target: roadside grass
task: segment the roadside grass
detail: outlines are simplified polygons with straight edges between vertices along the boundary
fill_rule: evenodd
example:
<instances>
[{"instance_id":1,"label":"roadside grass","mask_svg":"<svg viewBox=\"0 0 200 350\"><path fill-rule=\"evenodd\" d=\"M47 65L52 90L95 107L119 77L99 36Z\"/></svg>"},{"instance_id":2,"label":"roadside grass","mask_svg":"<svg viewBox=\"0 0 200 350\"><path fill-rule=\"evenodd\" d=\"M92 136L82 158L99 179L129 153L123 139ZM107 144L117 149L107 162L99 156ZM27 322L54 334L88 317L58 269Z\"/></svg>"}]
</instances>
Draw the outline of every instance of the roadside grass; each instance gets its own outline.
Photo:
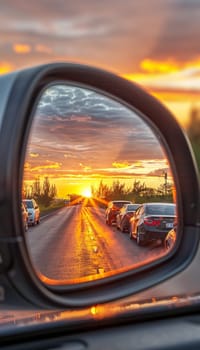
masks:
<instances>
[{"instance_id":1,"label":"roadside grass","mask_svg":"<svg viewBox=\"0 0 200 350\"><path fill-rule=\"evenodd\" d=\"M53 202L50 206L46 207L44 205L40 204L39 205L40 211L40 215L41 217L53 212L65 206L65 202L64 201L61 201L57 202Z\"/></svg>"}]
</instances>

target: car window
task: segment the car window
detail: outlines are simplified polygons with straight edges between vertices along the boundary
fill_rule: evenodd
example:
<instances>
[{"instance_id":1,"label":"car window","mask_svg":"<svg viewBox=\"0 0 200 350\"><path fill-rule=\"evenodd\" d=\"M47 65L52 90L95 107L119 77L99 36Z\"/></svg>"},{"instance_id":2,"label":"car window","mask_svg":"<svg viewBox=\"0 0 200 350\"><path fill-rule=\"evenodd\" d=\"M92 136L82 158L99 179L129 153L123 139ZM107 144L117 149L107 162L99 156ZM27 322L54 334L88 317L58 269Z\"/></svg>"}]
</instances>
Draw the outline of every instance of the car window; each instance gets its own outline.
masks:
<instances>
[{"instance_id":1,"label":"car window","mask_svg":"<svg viewBox=\"0 0 200 350\"><path fill-rule=\"evenodd\" d=\"M138 205L127 205L126 210L127 211L135 211L138 207Z\"/></svg>"},{"instance_id":2,"label":"car window","mask_svg":"<svg viewBox=\"0 0 200 350\"><path fill-rule=\"evenodd\" d=\"M32 209L34 206L33 207L33 202L31 201L25 201L26 205L28 209Z\"/></svg>"},{"instance_id":3,"label":"car window","mask_svg":"<svg viewBox=\"0 0 200 350\"><path fill-rule=\"evenodd\" d=\"M164 215L164 214L167 215L175 215L175 206L169 205L165 206L167 205L161 205L163 204L157 205L155 205L151 204L153 205L147 205L146 208L146 212L147 214Z\"/></svg>"},{"instance_id":4,"label":"car window","mask_svg":"<svg viewBox=\"0 0 200 350\"><path fill-rule=\"evenodd\" d=\"M124 202L115 202L113 203L114 205L113 206L117 208L123 208L124 204Z\"/></svg>"}]
</instances>

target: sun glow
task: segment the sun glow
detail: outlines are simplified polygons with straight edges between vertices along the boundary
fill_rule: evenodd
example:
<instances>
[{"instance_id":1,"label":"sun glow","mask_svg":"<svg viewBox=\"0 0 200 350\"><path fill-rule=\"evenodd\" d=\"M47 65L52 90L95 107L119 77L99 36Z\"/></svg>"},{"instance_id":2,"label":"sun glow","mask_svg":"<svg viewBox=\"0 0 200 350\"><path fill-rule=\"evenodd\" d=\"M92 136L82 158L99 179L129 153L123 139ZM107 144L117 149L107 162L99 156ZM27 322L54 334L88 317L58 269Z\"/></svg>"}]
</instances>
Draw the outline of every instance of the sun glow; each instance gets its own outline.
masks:
<instances>
[{"instance_id":1,"label":"sun glow","mask_svg":"<svg viewBox=\"0 0 200 350\"><path fill-rule=\"evenodd\" d=\"M93 197L92 196L91 189L89 188L85 188L84 190L83 188L82 195L83 196L89 198Z\"/></svg>"}]
</instances>

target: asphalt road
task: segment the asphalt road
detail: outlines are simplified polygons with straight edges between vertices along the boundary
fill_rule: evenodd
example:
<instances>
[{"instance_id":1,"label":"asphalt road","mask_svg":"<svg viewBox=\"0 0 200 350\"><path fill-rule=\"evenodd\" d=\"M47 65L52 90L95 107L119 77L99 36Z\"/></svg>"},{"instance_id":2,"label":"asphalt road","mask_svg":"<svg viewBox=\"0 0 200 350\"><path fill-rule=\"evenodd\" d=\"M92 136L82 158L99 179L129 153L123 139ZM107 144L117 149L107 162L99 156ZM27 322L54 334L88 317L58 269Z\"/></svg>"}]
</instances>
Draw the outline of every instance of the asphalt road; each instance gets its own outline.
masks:
<instances>
[{"instance_id":1,"label":"asphalt road","mask_svg":"<svg viewBox=\"0 0 200 350\"><path fill-rule=\"evenodd\" d=\"M34 227L30 227L27 233L27 242L34 266L38 270L46 277L57 280L70 280L72 283L81 278L85 278L88 280L101 277L106 274L111 272L115 273L120 270L136 267L142 263L154 260L165 253L162 247L151 245L143 247L138 246L135 241L130 240L129 235L118 231L114 225L110 227L105 224L105 211L101 209L93 207L85 207L81 205L66 207L42 219L40 224Z\"/></svg>"}]
</instances>

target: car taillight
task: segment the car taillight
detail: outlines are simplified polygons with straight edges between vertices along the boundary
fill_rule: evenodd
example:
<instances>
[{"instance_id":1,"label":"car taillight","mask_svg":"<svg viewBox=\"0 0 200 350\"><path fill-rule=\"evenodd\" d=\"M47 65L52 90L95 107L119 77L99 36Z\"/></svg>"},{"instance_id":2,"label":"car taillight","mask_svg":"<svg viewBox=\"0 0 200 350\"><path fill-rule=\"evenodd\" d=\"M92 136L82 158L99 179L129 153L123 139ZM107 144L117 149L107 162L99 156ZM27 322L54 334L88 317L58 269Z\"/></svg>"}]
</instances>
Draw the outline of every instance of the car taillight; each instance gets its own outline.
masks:
<instances>
[{"instance_id":1,"label":"car taillight","mask_svg":"<svg viewBox=\"0 0 200 350\"><path fill-rule=\"evenodd\" d=\"M155 218L157 219L148 217L146 218L144 218L144 224L148 226L159 226L161 222L161 218Z\"/></svg>"}]
</instances>

